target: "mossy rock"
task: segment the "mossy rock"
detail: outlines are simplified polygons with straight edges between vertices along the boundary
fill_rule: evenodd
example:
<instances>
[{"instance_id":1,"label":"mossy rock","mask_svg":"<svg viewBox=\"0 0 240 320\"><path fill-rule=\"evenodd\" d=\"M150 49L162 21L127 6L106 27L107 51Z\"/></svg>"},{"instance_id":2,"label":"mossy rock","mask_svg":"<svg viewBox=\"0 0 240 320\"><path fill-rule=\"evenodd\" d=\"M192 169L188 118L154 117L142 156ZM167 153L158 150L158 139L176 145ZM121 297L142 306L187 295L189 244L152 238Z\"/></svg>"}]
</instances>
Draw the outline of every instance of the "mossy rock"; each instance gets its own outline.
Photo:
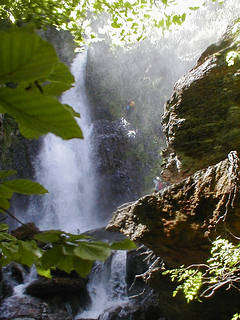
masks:
<instances>
[{"instance_id":1,"label":"mossy rock","mask_svg":"<svg viewBox=\"0 0 240 320\"><path fill-rule=\"evenodd\" d=\"M240 151L240 95L239 91L240 85L240 62L236 60L235 64L228 66L226 58L229 51L240 51L240 44L236 35L232 33L233 29L229 29L222 41L215 45L210 46L203 54L198 61L197 66L177 82L172 96L166 105L166 111L163 118L163 124L165 133L167 137L167 158L172 152L176 157L176 161L179 161L178 166L174 173L175 177L171 177L171 173L166 170L163 174L166 180L174 182L181 178L191 174L198 170L217 163L225 158L228 153L232 150ZM168 161L166 161L165 170L168 166Z\"/></svg>"}]
</instances>

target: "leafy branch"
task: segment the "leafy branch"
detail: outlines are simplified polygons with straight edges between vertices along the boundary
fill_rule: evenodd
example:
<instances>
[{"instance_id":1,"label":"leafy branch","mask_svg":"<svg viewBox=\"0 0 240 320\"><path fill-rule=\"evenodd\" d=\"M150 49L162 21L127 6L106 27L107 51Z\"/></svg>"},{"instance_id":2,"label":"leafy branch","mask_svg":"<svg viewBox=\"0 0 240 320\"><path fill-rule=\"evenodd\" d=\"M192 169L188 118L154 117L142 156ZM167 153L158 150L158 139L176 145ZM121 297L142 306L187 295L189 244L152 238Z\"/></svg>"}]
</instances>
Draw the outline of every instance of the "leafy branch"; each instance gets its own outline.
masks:
<instances>
[{"instance_id":1,"label":"leafy branch","mask_svg":"<svg viewBox=\"0 0 240 320\"><path fill-rule=\"evenodd\" d=\"M186 267L182 266L176 269L164 271L163 275L169 275L172 281L176 281L179 284L173 293L173 297L180 291L182 291L188 302L189 302L195 299L210 298L215 294L217 290L223 288L227 290L234 288L240 291L240 245L235 246L227 240L219 238L213 242L213 244L210 257L205 264L197 264Z\"/></svg>"}]
</instances>

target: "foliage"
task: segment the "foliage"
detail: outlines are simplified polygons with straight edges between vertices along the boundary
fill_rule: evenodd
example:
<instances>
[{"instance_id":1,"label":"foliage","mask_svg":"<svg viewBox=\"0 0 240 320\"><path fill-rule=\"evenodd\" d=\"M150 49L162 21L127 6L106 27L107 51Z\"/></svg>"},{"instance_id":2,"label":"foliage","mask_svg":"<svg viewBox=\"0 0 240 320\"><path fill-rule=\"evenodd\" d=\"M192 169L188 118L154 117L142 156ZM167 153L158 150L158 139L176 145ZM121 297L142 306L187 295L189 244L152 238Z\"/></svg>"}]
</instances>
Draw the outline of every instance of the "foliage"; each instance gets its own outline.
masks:
<instances>
[{"instance_id":1,"label":"foliage","mask_svg":"<svg viewBox=\"0 0 240 320\"><path fill-rule=\"evenodd\" d=\"M50 270L57 268L69 273L74 270L78 272L80 276L85 277L91 270L94 261L96 260L105 261L110 255L112 250L116 248L119 250L135 249L137 247L129 240L121 242L115 242L112 244L93 240L92 238L85 235L75 235L58 230L49 230L35 235L35 240L27 241L18 240L18 239L8 233L8 226L5 224L0 224L0 263L2 267L13 261L29 266L35 264L39 274L50 278Z\"/></svg>"},{"instance_id":2,"label":"foliage","mask_svg":"<svg viewBox=\"0 0 240 320\"><path fill-rule=\"evenodd\" d=\"M12 170L1 170L0 173L0 212L5 213L5 210L8 210L10 206L10 202L9 201L12 197L14 192L27 195L36 194L42 194L47 193L47 191L44 187L37 183L29 180L24 179L20 179L8 180L6 179L11 176L16 174L16 171Z\"/></svg>"},{"instance_id":3,"label":"foliage","mask_svg":"<svg viewBox=\"0 0 240 320\"><path fill-rule=\"evenodd\" d=\"M44 41L36 34L32 28L19 28L14 27L0 31L0 63L1 67L0 74L0 111L2 114L7 113L17 120L20 131L26 138L37 138L41 135L51 132L65 139L78 138L82 138L82 133L76 121L71 107L62 105L57 99L59 93L59 84L61 84L63 92L71 87L74 79L64 64L60 62L52 45ZM48 90L51 86L51 91Z\"/></svg>"},{"instance_id":4,"label":"foliage","mask_svg":"<svg viewBox=\"0 0 240 320\"><path fill-rule=\"evenodd\" d=\"M178 282L179 284L173 294L175 296L180 291L182 290L188 302L195 299L210 298L221 288L228 290L232 288L239 289L240 279L240 245L234 245L226 239L217 238L213 243L210 257L205 264L193 265L186 267L182 266L179 268L162 272L166 275L170 275L172 281Z\"/></svg>"},{"instance_id":5,"label":"foliage","mask_svg":"<svg viewBox=\"0 0 240 320\"><path fill-rule=\"evenodd\" d=\"M180 25L186 20L186 14L199 8L198 6L179 6L181 13L175 11L173 6L179 2L175 0L133 0L135 1L121 0L110 1L104 0L96 0L92 1L84 0L81 1L77 0L44 0L32 1L20 0L16 1L8 0L2 0L0 4L0 15L1 19L15 21L19 24L27 22L34 22L38 28L53 26L69 30L75 34L76 39L82 41L88 33L90 38L95 38L98 31L109 34L116 39L123 41L141 40L145 38L148 30L159 28L163 30L169 29L171 25ZM99 25L96 29L96 19L100 16ZM210 2L220 2L215 0L210 0ZM169 11L169 7L174 9ZM199 1L203 4L203 0Z\"/></svg>"}]
</instances>

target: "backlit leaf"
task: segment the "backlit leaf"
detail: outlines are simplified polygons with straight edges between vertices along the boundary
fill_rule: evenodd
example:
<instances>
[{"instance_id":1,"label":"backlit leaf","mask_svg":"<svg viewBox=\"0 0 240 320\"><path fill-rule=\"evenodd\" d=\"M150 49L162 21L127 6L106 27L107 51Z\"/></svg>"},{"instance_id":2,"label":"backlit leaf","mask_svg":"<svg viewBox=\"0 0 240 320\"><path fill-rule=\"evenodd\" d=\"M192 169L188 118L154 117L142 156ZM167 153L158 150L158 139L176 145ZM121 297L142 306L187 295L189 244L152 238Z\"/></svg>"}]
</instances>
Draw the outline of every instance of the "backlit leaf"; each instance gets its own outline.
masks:
<instances>
[{"instance_id":1,"label":"backlit leaf","mask_svg":"<svg viewBox=\"0 0 240 320\"><path fill-rule=\"evenodd\" d=\"M49 75L53 68L53 65L58 62L58 58L56 54L55 50L51 44L43 40L36 34L28 31L23 28L10 28L4 31L0 31L0 83L28 81L33 81L41 78L45 78Z\"/></svg>"},{"instance_id":2,"label":"backlit leaf","mask_svg":"<svg viewBox=\"0 0 240 320\"><path fill-rule=\"evenodd\" d=\"M40 93L34 92L28 92L20 88L18 89L0 88L0 106L18 121L21 133L27 138L37 138L42 135L51 132L65 139L78 138L82 138L82 132L76 121L70 112L64 108L60 102L55 98L51 96L46 96Z\"/></svg>"},{"instance_id":3,"label":"backlit leaf","mask_svg":"<svg viewBox=\"0 0 240 320\"><path fill-rule=\"evenodd\" d=\"M132 250L137 248L136 244L132 241L129 239L124 239L124 240L117 242L115 242L110 246L112 250Z\"/></svg>"},{"instance_id":4,"label":"backlit leaf","mask_svg":"<svg viewBox=\"0 0 240 320\"><path fill-rule=\"evenodd\" d=\"M24 179L14 179L16 180L11 180L3 182L2 185L8 188L13 192L29 195L34 194L44 194L48 192L45 188L38 183L36 182Z\"/></svg>"},{"instance_id":5,"label":"backlit leaf","mask_svg":"<svg viewBox=\"0 0 240 320\"><path fill-rule=\"evenodd\" d=\"M79 246L74 249L74 254L78 257L85 260L89 260L93 261L96 260L105 261L109 256L111 252L111 249L110 249L108 244L101 242L87 242L81 241L80 243L79 241Z\"/></svg>"},{"instance_id":6,"label":"backlit leaf","mask_svg":"<svg viewBox=\"0 0 240 320\"><path fill-rule=\"evenodd\" d=\"M53 243L58 242L61 238L62 231L58 230L50 230L48 231L42 232L35 235L34 238L34 239L45 243L49 243L49 242Z\"/></svg>"}]
</instances>

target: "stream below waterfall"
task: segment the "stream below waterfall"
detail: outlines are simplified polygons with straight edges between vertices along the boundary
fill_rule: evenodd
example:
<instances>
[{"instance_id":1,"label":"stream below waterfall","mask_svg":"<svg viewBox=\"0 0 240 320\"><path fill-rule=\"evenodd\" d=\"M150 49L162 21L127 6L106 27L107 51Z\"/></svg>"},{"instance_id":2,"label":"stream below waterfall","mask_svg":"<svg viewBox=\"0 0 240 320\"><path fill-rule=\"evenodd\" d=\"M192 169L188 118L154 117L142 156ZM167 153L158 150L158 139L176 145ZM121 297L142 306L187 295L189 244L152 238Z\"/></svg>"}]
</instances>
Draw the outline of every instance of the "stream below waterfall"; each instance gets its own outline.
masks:
<instances>
[{"instance_id":1,"label":"stream below waterfall","mask_svg":"<svg viewBox=\"0 0 240 320\"><path fill-rule=\"evenodd\" d=\"M98 184L95 172L95 160L92 156L93 144L91 139L92 127L91 118L89 112L89 103L86 92L85 83L85 77L87 58L87 52L78 54L72 65L72 71L76 79L76 85L61 97L63 103L71 105L81 116L79 123L85 138L80 140L65 141L51 134L44 137L41 150L34 164L36 172L36 180L48 189L49 194L40 199L33 198L27 213L28 220L34 221L41 230L52 229L61 229L68 232L79 233L94 229L101 228L105 225L106 221L101 219L101 214L96 205L96 200ZM183 75L189 67L193 66L200 54L223 33L234 15L239 1L229 0L221 9L209 11L207 7L192 15L188 22L182 26L182 30L169 34L166 39L166 48L171 43L169 55L163 62L164 66L168 60L171 65L171 51L174 47L182 62L181 69ZM106 263L96 263L89 278L87 289L92 303L86 307L80 308L76 314L75 319L98 319L103 320L114 319L109 317L109 310L113 309L118 306L129 304L126 280L126 266L127 252L116 251ZM34 268L28 273L24 272L24 283L20 284L12 283L15 287L11 297L7 298L0 308L0 317L15 319L35 319L24 313L19 317L9 311L17 300L27 299L24 290L28 284L37 278ZM73 318L71 308L66 305L69 317ZM171 66L174 70L180 66ZM131 319L122 317L116 319ZM10 281L7 274L6 279ZM37 217L34 212L38 212Z\"/></svg>"}]
</instances>

